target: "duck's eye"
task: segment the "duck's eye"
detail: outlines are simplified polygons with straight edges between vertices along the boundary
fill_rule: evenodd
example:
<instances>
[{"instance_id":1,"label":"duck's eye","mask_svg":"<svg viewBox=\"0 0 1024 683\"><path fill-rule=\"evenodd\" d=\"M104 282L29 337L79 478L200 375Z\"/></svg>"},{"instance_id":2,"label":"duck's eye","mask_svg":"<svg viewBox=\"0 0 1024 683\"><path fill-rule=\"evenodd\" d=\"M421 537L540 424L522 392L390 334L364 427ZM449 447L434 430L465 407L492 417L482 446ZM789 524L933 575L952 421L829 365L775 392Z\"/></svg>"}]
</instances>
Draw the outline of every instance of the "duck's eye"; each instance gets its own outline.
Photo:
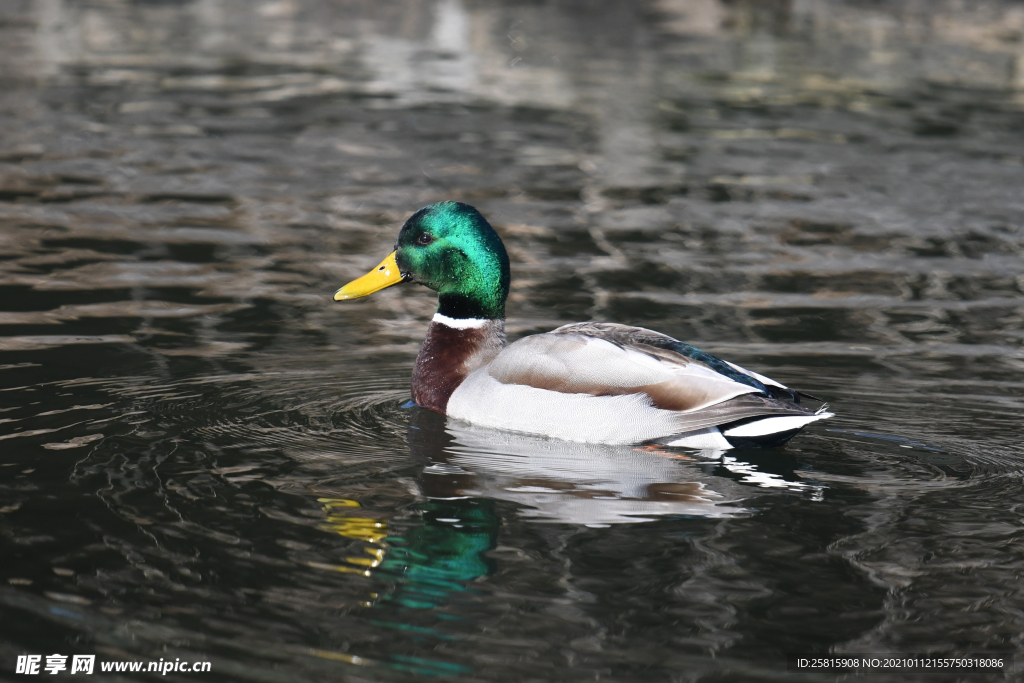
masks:
<instances>
[{"instance_id":1,"label":"duck's eye","mask_svg":"<svg viewBox=\"0 0 1024 683\"><path fill-rule=\"evenodd\" d=\"M433 236L428 233L422 233L417 239L417 243L421 245L426 245L430 244L433 240Z\"/></svg>"}]
</instances>

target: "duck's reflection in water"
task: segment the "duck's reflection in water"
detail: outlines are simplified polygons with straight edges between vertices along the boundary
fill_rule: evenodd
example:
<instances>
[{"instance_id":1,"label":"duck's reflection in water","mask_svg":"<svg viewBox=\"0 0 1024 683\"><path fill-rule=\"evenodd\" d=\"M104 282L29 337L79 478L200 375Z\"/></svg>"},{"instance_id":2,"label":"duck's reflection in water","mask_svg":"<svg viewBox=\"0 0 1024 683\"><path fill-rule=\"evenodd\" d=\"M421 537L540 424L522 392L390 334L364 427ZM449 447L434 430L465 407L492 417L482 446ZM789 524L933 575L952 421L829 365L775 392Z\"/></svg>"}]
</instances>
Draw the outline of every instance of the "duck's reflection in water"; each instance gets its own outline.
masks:
<instances>
[{"instance_id":1,"label":"duck's reflection in water","mask_svg":"<svg viewBox=\"0 0 1024 683\"><path fill-rule=\"evenodd\" d=\"M601 527L625 523L640 523L668 517L725 518L750 514L740 501L755 493L753 486L789 489L820 498L820 488L801 481L793 471L794 460L782 453L704 452L672 452L651 448L582 444L476 429L415 408L408 433L409 448L425 463L416 483L421 500L417 505L422 523L393 525L388 519L372 516L354 500L320 498L327 517L323 529L362 542L364 554L353 554L344 565L316 567L386 580L390 588L370 595L364 605L372 609L371 624L407 633L413 643L425 640L437 643L471 637L472 619L465 608L480 595L472 584L497 569L489 552L497 546L502 502L514 504L515 514L528 521L567 525L565 533L572 534L582 526ZM471 671L452 662L391 652L379 659L363 657L359 661L427 674L452 675Z\"/></svg>"},{"instance_id":2,"label":"duck's reflection in water","mask_svg":"<svg viewBox=\"0 0 1024 683\"><path fill-rule=\"evenodd\" d=\"M748 483L766 487L809 488L796 477L759 467L742 459L739 453L668 451L653 447L631 447L576 443L473 428L425 411L414 410L409 431L409 448L428 463L417 481L422 494L430 501L499 500L517 503L519 517L539 522L554 522L595 527L651 521L665 516L730 517L748 513L739 501L752 495Z\"/></svg>"}]
</instances>

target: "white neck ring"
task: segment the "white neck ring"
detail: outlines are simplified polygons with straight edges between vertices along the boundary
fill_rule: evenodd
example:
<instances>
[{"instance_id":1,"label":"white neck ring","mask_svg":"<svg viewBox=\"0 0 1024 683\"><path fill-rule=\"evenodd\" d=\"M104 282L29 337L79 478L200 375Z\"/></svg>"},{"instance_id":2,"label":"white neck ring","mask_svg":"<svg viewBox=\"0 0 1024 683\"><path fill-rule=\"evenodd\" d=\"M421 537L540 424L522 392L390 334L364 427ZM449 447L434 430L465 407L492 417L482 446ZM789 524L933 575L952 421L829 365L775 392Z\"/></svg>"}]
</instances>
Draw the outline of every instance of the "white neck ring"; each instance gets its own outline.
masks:
<instances>
[{"instance_id":1,"label":"white neck ring","mask_svg":"<svg viewBox=\"0 0 1024 683\"><path fill-rule=\"evenodd\" d=\"M461 330L468 329L475 329L484 327L489 322L487 319L475 318L467 318L463 319L451 318L439 313L435 313L432 320L435 322L440 323L448 327Z\"/></svg>"}]
</instances>

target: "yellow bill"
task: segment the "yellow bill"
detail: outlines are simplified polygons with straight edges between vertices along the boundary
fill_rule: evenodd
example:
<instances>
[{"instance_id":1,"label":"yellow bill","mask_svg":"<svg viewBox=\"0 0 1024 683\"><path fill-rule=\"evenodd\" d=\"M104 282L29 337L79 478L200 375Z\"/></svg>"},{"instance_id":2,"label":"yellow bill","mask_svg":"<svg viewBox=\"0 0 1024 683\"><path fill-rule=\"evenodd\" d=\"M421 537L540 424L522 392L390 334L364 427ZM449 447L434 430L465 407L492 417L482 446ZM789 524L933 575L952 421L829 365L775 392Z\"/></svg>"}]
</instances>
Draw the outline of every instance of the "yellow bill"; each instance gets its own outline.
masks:
<instances>
[{"instance_id":1,"label":"yellow bill","mask_svg":"<svg viewBox=\"0 0 1024 683\"><path fill-rule=\"evenodd\" d=\"M334 296L334 300L338 301L363 297L383 289L402 282L404 278L400 271L395 259L395 252L392 252L374 269L365 275L350 282L338 290Z\"/></svg>"}]
</instances>

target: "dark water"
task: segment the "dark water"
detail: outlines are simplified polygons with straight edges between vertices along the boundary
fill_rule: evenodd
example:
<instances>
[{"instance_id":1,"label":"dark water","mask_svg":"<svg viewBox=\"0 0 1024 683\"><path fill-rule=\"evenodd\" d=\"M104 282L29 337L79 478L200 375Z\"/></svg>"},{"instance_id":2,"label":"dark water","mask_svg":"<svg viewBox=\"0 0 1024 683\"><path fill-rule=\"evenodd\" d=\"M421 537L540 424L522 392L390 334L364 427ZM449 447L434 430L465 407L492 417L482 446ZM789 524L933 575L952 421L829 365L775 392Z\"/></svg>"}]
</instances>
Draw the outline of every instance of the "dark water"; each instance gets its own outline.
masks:
<instances>
[{"instance_id":1,"label":"dark water","mask_svg":"<svg viewBox=\"0 0 1024 683\"><path fill-rule=\"evenodd\" d=\"M13 678L17 654L98 654L101 660L209 659L213 673L168 675L167 680L311 681L407 680L428 675L499 680L786 680L786 652L1021 652L1024 631L1021 414L1024 373L1024 10L1014 2L487 2L8 0L0 4L0 680ZM473 430L406 408L409 372L434 304L430 291L404 287L342 306L330 294L387 254L402 219L421 205L453 197L479 206L506 240L514 265L509 327L513 336L589 319L648 325L826 399L837 414L778 451L731 451L723 457L547 442ZM1013 679L1015 675L923 674L921 680Z\"/></svg>"}]
</instances>

